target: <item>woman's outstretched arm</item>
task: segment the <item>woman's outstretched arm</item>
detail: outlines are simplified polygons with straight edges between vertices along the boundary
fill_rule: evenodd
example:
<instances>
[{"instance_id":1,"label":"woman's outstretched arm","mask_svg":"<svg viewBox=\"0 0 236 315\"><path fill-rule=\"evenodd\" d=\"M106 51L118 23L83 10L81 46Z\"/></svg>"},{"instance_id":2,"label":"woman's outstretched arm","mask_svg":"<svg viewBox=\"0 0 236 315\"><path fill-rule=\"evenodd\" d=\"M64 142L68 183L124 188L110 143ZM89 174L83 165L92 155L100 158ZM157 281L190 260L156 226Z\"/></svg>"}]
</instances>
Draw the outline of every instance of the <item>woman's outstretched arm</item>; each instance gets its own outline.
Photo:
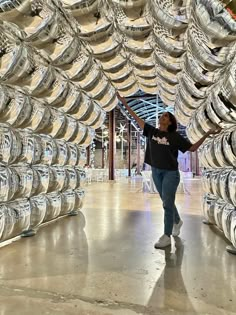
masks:
<instances>
[{"instance_id":1,"label":"woman's outstretched arm","mask_svg":"<svg viewBox=\"0 0 236 315\"><path fill-rule=\"evenodd\" d=\"M136 114L128 105L125 98L120 96L117 92L117 96L118 98L122 103L123 104L130 114L136 121L141 129L143 130L144 128L145 123L144 120L137 116Z\"/></svg>"},{"instance_id":2,"label":"woman's outstretched arm","mask_svg":"<svg viewBox=\"0 0 236 315\"><path fill-rule=\"evenodd\" d=\"M202 144L210 135L215 135L220 133L222 129L220 128L215 128L217 129L212 129L207 132L202 138L190 147L189 151L191 152L195 152Z\"/></svg>"}]
</instances>

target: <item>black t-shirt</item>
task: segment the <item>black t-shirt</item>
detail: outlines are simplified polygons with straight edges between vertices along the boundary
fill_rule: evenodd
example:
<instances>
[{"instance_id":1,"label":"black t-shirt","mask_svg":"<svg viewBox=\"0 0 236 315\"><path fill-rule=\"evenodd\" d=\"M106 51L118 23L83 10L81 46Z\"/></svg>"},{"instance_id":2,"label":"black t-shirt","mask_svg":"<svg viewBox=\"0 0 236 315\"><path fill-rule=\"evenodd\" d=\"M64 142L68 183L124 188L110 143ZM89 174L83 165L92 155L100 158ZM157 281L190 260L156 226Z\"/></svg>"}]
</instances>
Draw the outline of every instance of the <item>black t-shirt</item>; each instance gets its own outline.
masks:
<instances>
[{"instance_id":1,"label":"black t-shirt","mask_svg":"<svg viewBox=\"0 0 236 315\"><path fill-rule=\"evenodd\" d=\"M183 137L177 132L165 132L158 129L146 123L144 127L143 135L148 138L146 151L145 156L145 163L157 168L161 169L170 170L178 170L178 160L177 162L178 154L178 150L182 151L184 154L192 145L188 140Z\"/></svg>"}]
</instances>

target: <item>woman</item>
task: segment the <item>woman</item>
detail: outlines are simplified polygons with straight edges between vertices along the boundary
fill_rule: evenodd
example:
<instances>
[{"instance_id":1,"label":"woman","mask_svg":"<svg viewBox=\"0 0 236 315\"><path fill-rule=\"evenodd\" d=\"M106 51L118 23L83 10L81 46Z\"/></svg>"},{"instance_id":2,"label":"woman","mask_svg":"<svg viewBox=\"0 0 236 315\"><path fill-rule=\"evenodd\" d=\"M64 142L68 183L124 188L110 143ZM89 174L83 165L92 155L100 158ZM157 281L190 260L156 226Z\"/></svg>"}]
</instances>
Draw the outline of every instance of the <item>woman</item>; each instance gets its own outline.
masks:
<instances>
[{"instance_id":1,"label":"woman","mask_svg":"<svg viewBox=\"0 0 236 315\"><path fill-rule=\"evenodd\" d=\"M169 112L163 113L159 120L159 128L156 128L146 123L133 112L124 98L119 95L117 96L136 121L143 131L143 135L148 138L145 156L145 163L149 164L152 168L152 174L153 180L162 200L165 214L164 217L164 233L155 245L155 248L165 248L171 244L171 235L178 236L180 232L183 222L180 218L178 211L175 205L175 196L180 180L180 176L178 168L178 150L184 152L189 151L193 152L196 151L209 135L219 133L222 129L214 129L207 132L199 141L194 144L190 143L187 139L183 138L177 131L177 122L173 114Z\"/></svg>"}]
</instances>

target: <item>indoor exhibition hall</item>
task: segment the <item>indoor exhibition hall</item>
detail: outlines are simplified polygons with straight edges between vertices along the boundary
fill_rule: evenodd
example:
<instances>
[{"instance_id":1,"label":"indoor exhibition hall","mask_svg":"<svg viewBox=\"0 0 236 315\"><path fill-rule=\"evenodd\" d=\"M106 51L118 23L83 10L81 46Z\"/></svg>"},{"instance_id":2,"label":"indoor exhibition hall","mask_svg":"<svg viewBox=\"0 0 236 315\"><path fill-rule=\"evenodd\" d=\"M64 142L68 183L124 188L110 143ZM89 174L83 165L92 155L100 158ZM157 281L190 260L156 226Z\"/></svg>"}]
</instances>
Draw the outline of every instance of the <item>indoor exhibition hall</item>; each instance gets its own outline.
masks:
<instances>
[{"instance_id":1,"label":"indoor exhibition hall","mask_svg":"<svg viewBox=\"0 0 236 315\"><path fill-rule=\"evenodd\" d=\"M236 0L0 0L0 274L0 315L236 315Z\"/></svg>"}]
</instances>

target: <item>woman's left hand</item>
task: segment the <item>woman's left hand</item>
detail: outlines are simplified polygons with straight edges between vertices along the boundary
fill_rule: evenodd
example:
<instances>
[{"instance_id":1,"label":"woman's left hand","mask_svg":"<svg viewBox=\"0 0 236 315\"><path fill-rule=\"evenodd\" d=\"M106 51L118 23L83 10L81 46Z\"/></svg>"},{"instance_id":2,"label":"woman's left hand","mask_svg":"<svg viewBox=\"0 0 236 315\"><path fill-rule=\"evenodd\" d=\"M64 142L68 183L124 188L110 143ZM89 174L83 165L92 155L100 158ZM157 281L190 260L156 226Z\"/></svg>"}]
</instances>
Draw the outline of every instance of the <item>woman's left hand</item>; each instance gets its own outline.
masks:
<instances>
[{"instance_id":1,"label":"woman's left hand","mask_svg":"<svg viewBox=\"0 0 236 315\"><path fill-rule=\"evenodd\" d=\"M217 127L217 128L210 129L207 133L209 135L215 135L219 134L222 130L222 128L221 127Z\"/></svg>"}]
</instances>

